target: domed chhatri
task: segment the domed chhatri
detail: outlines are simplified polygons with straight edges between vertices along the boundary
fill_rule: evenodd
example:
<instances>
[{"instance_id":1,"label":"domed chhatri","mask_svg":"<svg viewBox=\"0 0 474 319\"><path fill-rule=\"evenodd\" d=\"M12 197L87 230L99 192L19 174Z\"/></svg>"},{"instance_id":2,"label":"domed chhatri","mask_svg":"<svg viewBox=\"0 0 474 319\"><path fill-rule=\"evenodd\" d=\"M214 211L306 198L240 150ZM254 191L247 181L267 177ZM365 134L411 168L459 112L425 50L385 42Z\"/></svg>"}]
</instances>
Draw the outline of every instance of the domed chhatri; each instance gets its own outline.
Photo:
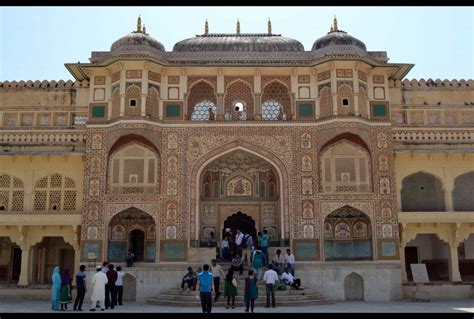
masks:
<instances>
[{"instance_id":1,"label":"domed chhatri","mask_svg":"<svg viewBox=\"0 0 474 319\"><path fill-rule=\"evenodd\" d=\"M348 34L344 31L338 29L336 16L334 17L334 21L330 31L327 35L320 38L315 41L312 48L312 51L327 50L331 50L333 54L341 50L345 52L352 49L356 51L361 51L367 52L366 46L363 42L356 38Z\"/></svg>"},{"instance_id":2,"label":"domed chhatri","mask_svg":"<svg viewBox=\"0 0 474 319\"><path fill-rule=\"evenodd\" d=\"M145 26L144 25L142 30L141 19L139 15L137 23L137 30L132 32L117 40L112 44L110 51L117 51L122 50L127 51L144 50L148 49L160 51L165 52L163 44L147 34Z\"/></svg>"},{"instance_id":3,"label":"domed chhatri","mask_svg":"<svg viewBox=\"0 0 474 319\"><path fill-rule=\"evenodd\" d=\"M224 33L209 33L209 27L206 20L205 29L205 33L201 35L196 35L196 37L183 40L174 45L173 52L178 52L227 51L235 52L240 51L267 52L297 52L304 51L303 45L298 41L287 37L283 37L279 34L273 34L271 31L271 22L268 23L268 33L240 33L240 21L237 21L236 32L228 34Z\"/></svg>"}]
</instances>

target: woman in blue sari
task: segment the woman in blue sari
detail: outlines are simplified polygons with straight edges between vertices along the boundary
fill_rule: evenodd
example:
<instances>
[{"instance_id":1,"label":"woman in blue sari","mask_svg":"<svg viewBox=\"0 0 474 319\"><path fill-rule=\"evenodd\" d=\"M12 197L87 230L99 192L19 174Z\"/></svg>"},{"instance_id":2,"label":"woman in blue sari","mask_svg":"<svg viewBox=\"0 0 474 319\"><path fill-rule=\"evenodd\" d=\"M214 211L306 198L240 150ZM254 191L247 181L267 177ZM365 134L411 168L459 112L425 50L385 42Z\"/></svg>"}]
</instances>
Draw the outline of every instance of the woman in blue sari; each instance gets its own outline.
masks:
<instances>
[{"instance_id":1,"label":"woman in blue sari","mask_svg":"<svg viewBox=\"0 0 474 319\"><path fill-rule=\"evenodd\" d=\"M52 310L59 310L59 299L60 297L61 279L59 267L60 266L56 266L53 271L52 278L52 290L51 294L52 304Z\"/></svg>"}]
</instances>

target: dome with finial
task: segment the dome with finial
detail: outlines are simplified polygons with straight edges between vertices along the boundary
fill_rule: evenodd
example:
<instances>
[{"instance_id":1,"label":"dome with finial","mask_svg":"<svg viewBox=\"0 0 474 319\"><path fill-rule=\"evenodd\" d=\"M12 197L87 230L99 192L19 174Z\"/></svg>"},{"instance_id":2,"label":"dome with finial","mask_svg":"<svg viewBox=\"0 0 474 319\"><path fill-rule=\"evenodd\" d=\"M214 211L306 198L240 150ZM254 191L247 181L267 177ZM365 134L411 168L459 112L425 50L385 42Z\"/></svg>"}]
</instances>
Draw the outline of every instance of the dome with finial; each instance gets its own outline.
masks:
<instances>
[{"instance_id":1,"label":"dome with finial","mask_svg":"<svg viewBox=\"0 0 474 319\"><path fill-rule=\"evenodd\" d=\"M259 52L304 52L304 47L300 42L291 38L283 37L279 34L273 34L270 20L269 20L267 33L242 33L241 28L240 21L237 19L236 29L236 33L209 33L209 26L206 20L204 35L196 35L196 37L183 40L174 45L173 52L207 52L211 51L216 52L230 51Z\"/></svg>"},{"instance_id":2,"label":"dome with finial","mask_svg":"<svg viewBox=\"0 0 474 319\"><path fill-rule=\"evenodd\" d=\"M335 54L358 53L363 55L367 55L367 49L364 43L358 39L348 34L345 31L339 30L337 23L337 19L338 18L334 17L333 23L328 34L316 40L313 45L312 50L314 52L322 53L327 54Z\"/></svg>"},{"instance_id":3,"label":"dome with finial","mask_svg":"<svg viewBox=\"0 0 474 319\"><path fill-rule=\"evenodd\" d=\"M156 51L165 52L165 49L162 43L147 34L145 26L142 27L141 21L141 17L139 15L137 22L137 30L132 32L117 40L112 44L110 52L127 51L125 52L132 51L151 50Z\"/></svg>"}]
</instances>

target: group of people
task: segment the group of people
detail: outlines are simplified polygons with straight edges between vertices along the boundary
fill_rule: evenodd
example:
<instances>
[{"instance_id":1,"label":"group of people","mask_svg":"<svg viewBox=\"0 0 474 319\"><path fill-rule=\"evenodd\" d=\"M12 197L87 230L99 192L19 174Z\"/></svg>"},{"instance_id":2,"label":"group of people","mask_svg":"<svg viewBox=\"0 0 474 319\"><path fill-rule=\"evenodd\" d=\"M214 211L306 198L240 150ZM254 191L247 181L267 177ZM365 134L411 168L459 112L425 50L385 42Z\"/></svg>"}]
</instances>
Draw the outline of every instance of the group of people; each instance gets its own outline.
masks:
<instances>
[{"instance_id":1,"label":"group of people","mask_svg":"<svg viewBox=\"0 0 474 319\"><path fill-rule=\"evenodd\" d=\"M250 233L246 234L242 233L240 229L236 229L235 236L231 229L227 228L224 235L223 239L220 244L221 249L216 255L222 259L220 260L229 262L237 256L242 257L248 260L251 256L256 247L260 247L266 256L268 261L268 254L269 236L267 230L262 231L264 232L259 232L256 241ZM208 241L209 245L212 241L212 233Z\"/></svg>"},{"instance_id":2,"label":"group of people","mask_svg":"<svg viewBox=\"0 0 474 319\"><path fill-rule=\"evenodd\" d=\"M122 270L121 266L114 267L114 265L104 261L103 265L98 264L96 267L97 272L92 278L91 284L92 284L91 304L90 311L94 311L99 308L103 311L109 308L113 309L118 305L123 305L123 278L126 274ZM59 310L64 311L68 309L67 304L72 302L72 285L73 281L69 274L69 269L65 269L62 276L58 265L53 269L52 280L52 310ZM77 293L73 308L74 311L83 311L82 307L86 291L87 291L86 280L85 265L81 265L79 271L75 276Z\"/></svg>"},{"instance_id":3,"label":"group of people","mask_svg":"<svg viewBox=\"0 0 474 319\"><path fill-rule=\"evenodd\" d=\"M257 247L251 255L250 262L251 267L244 281L244 300L246 305L245 312L254 312L255 301L258 297L258 288L257 284L258 280L264 280L266 289L266 308L270 307L270 299L272 307L276 307L274 290L285 289L287 285L297 289L301 289L301 280L295 277L295 257L288 248L285 256L281 255L281 250L277 250L275 255L271 263L267 263L268 258L265 257L265 253ZM216 302L221 295L220 288L220 279L224 278L224 297L228 299L226 309L235 308L235 300L238 291L237 288L239 284L235 273L239 272L242 276L244 269L243 257L237 252L232 260L226 275L221 265L217 264L217 259L212 259L211 266L204 264L201 270L200 266L195 273L191 267L188 267L188 271L184 276L181 283L181 290L188 289L196 292L196 298L200 299L203 313L210 313L212 308L212 292L214 292L214 302ZM263 273L265 267L269 268Z\"/></svg>"}]
</instances>

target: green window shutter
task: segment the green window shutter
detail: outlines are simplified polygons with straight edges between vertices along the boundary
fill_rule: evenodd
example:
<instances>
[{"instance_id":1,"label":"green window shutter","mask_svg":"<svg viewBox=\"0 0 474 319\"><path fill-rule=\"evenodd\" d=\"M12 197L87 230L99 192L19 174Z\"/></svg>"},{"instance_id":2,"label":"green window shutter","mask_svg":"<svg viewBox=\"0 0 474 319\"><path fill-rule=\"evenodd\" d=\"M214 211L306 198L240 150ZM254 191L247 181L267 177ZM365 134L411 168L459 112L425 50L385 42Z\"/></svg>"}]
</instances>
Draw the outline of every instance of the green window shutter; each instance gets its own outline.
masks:
<instances>
[{"instance_id":1,"label":"green window shutter","mask_svg":"<svg viewBox=\"0 0 474 319\"><path fill-rule=\"evenodd\" d=\"M179 117L181 116L180 105L178 104L168 104L166 107L166 117Z\"/></svg>"},{"instance_id":2,"label":"green window shutter","mask_svg":"<svg viewBox=\"0 0 474 319\"><path fill-rule=\"evenodd\" d=\"M374 104L372 105L373 111L373 116L376 117L386 117L387 115L387 105L383 104Z\"/></svg>"},{"instance_id":3,"label":"green window shutter","mask_svg":"<svg viewBox=\"0 0 474 319\"><path fill-rule=\"evenodd\" d=\"M313 104L309 103L300 103L299 106L299 117L314 117Z\"/></svg>"},{"instance_id":4,"label":"green window shutter","mask_svg":"<svg viewBox=\"0 0 474 319\"><path fill-rule=\"evenodd\" d=\"M93 106L92 109L92 118L104 118L105 116L105 106Z\"/></svg>"}]
</instances>

